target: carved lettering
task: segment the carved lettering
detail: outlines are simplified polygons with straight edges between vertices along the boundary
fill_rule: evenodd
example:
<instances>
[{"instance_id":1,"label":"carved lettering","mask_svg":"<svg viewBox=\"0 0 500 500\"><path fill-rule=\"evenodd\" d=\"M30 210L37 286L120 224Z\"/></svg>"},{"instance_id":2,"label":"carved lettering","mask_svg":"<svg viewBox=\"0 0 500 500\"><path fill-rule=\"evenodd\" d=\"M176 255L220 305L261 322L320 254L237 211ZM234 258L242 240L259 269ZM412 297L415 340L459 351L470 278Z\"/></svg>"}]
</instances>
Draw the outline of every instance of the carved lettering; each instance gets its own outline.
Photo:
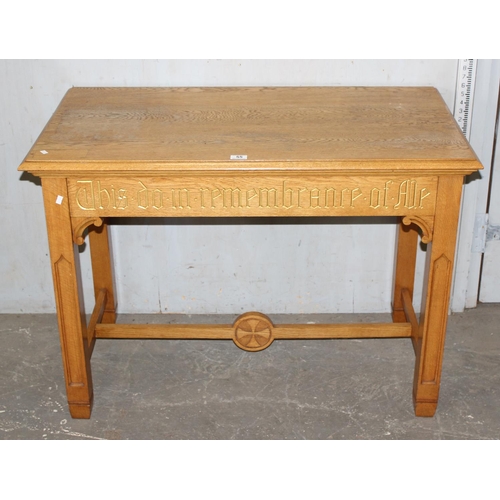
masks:
<instances>
[{"instance_id":1,"label":"carved lettering","mask_svg":"<svg viewBox=\"0 0 500 500\"><path fill-rule=\"evenodd\" d=\"M259 188L259 208L269 208L274 207L274 208L278 207L277 196L277 190L274 188L269 189L267 188Z\"/></svg>"},{"instance_id":2,"label":"carved lettering","mask_svg":"<svg viewBox=\"0 0 500 500\"><path fill-rule=\"evenodd\" d=\"M178 208L183 209L191 209L190 200L190 192L187 188L183 188L178 190Z\"/></svg>"},{"instance_id":3,"label":"carved lettering","mask_svg":"<svg viewBox=\"0 0 500 500\"><path fill-rule=\"evenodd\" d=\"M286 181L283 181L283 185L282 204L283 208L288 209L292 208L294 206L293 201L293 191L291 188L287 188L286 185Z\"/></svg>"},{"instance_id":4,"label":"carved lettering","mask_svg":"<svg viewBox=\"0 0 500 500\"><path fill-rule=\"evenodd\" d=\"M220 189L212 189L211 192L211 208L216 208L215 201L216 200L221 197L222 197L222 193Z\"/></svg>"},{"instance_id":5,"label":"carved lettering","mask_svg":"<svg viewBox=\"0 0 500 500\"><path fill-rule=\"evenodd\" d=\"M302 193L307 191L307 188L298 188L298 192L297 205L298 208L303 208L301 202L301 195ZM303 199L305 198L304 196Z\"/></svg>"},{"instance_id":6,"label":"carved lettering","mask_svg":"<svg viewBox=\"0 0 500 500\"><path fill-rule=\"evenodd\" d=\"M140 185L142 186L142 189L138 190L137 195L137 202L138 208L143 209L147 209L149 206L148 191L145 185L140 181Z\"/></svg>"},{"instance_id":7,"label":"carved lettering","mask_svg":"<svg viewBox=\"0 0 500 500\"><path fill-rule=\"evenodd\" d=\"M99 180L95 184L91 181L77 181L78 187L75 198L78 207L83 210L110 209L108 208L124 210L128 207L128 199L126 189L120 189L116 190L113 185L107 188L102 187Z\"/></svg>"},{"instance_id":8,"label":"carved lettering","mask_svg":"<svg viewBox=\"0 0 500 500\"><path fill-rule=\"evenodd\" d=\"M163 208L163 193L162 191L158 189L153 189L155 190L151 190L151 206L157 210Z\"/></svg>"},{"instance_id":9,"label":"carved lettering","mask_svg":"<svg viewBox=\"0 0 500 500\"><path fill-rule=\"evenodd\" d=\"M332 208L336 206L336 198L337 200L336 193L336 189L334 188L329 188L325 189L325 196L324 207L327 208ZM331 203L330 205L330 201L331 199Z\"/></svg>"},{"instance_id":10,"label":"carved lettering","mask_svg":"<svg viewBox=\"0 0 500 500\"><path fill-rule=\"evenodd\" d=\"M239 207L239 208L243 207L242 200L242 194L241 189L237 188L233 189L234 188L224 188L223 191L223 204L224 208L234 208Z\"/></svg>"},{"instance_id":11,"label":"carved lettering","mask_svg":"<svg viewBox=\"0 0 500 500\"><path fill-rule=\"evenodd\" d=\"M381 206L380 203L381 190L375 187L371 189L370 196L370 207L376 209L377 209Z\"/></svg>"},{"instance_id":12,"label":"carved lettering","mask_svg":"<svg viewBox=\"0 0 500 500\"><path fill-rule=\"evenodd\" d=\"M186 208L190 208L190 195L189 190L185 189L171 189L171 207L176 210L178 209L182 210Z\"/></svg>"},{"instance_id":13,"label":"carved lettering","mask_svg":"<svg viewBox=\"0 0 500 500\"><path fill-rule=\"evenodd\" d=\"M343 208L345 207L345 197L349 195L351 189L345 188L341 190L341 196L340 207Z\"/></svg>"},{"instance_id":14,"label":"carved lettering","mask_svg":"<svg viewBox=\"0 0 500 500\"><path fill-rule=\"evenodd\" d=\"M78 189L75 196L78 207L84 210L96 210L93 188L93 181L77 181Z\"/></svg>"},{"instance_id":15,"label":"carved lettering","mask_svg":"<svg viewBox=\"0 0 500 500\"><path fill-rule=\"evenodd\" d=\"M395 178L391 179L344 177L325 179L318 178L309 182L293 178L276 181L269 177L252 184L251 178L236 180L232 186L228 180L221 181L208 178L191 186L182 184L182 179L166 180L147 179L135 180L131 179L107 181L103 179L68 181L72 188L72 205L79 211L93 211L112 215L114 211L157 214L180 213L186 215L191 211L200 214L235 212L243 214L248 211L255 215L265 211L271 214L291 211L298 214L342 215L359 212L368 214L377 211L389 214L404 214L414 210L432 211L435 201L436 178Z\"/></svg>"},{"instance_id":16,"label":"carved lettering","mask_svg":"<svg viewBox=\"0 0 500 500\"><path fill-rule=\"evenodd\" d=\"M320 199L320 190L317 188L312 188L310 192L310 204L311 208L321 208Z\"/></svg>"},{"instance_id":17,"label":"carved lettering","mask_svg":"<svg viewBox=\"0 0 500 500\"><path fill-rule=\"evenodd\" d=\"M398 195L398 203L393 208L399 208L403 206L410 209L423 208L423 200L429 196L430 192L425 188L419 188L416 180L412 179L408 179L400 183Z\"/></svg>"},{"instance_id":18,"label":"carved lettering","mask_svg":"<svg viewBox=\"0 0 500 500\"><path fill-rule=\"evenodd\" d=\"M117 206L112 203L112 198L109 191L106 189L101 187L101 185L100 181L97 182L98 186L98 190L97 188L99 203L99 208L102 209L108 208L111 204L115 209L116 207Z\"/></svg>"},{"instance_id":19,"label":"carved lettering","mask_svg":"<svg viewBox=\"0 0 500 500\"><path fill-rule=\"evenodd\" d=\"M249 208L250 208L250 203L253 199L258 197L258 194L256 189L253 189L246 191L246 207Z\"/></svg>"},{"instance_id":20,"label":"carved lettering","mask_svg":"<svg viewBox=\"0 0 500 500\"><path fill-rule=\"evenodd\" d=\"M353 207L354 207L354 201L363 195L360 189L361 188L354 188L351 192L351 199L350 206Z\"/></svg>"},{"instance_id":21,"label":"carved lettering","mask_svg":"<svg viewBox=\"0 0 500 500\"><path fill-rule=\"evenodd\" d=\"M424 187L420 191L419 205L418 208L423 208L423 200L432 194L428 190L428 189Z\"/></svg>"},{"instance_id":22,"label":"carved lettering","mask_svg":"<svg viewBox=\"0 0 500 500\"><path fill-rule=\"evenodd\" d=\"M209 192L211 191L207 188L200 188L200 196L201 208L204 209L208 207L206 207L205 196L205 191Z\"/></svg>"},{"instance_id":23,"label":"carved lettering","mask_svg":"<svg viewBox=\"0 0 500 500\"><path fill-rule=\"evenodd\" d=\"M388 208L388 197L389 185L393 183L393 181L391 180L389 180L385 182L384 189L384 200L383 204L384 208Z\"/></svg>"},{"instance_id":24,"label":"carved lettering","mask_svg":"<svg viewBox=\"0 0 500 500\"><path fill-rule=\"evenodd\" d=\"M120 189L118 190L117 201L117 206L116 208L120 210L125 210L128 206L128 200L125 189Z\"/></svg>"}]
</instances>

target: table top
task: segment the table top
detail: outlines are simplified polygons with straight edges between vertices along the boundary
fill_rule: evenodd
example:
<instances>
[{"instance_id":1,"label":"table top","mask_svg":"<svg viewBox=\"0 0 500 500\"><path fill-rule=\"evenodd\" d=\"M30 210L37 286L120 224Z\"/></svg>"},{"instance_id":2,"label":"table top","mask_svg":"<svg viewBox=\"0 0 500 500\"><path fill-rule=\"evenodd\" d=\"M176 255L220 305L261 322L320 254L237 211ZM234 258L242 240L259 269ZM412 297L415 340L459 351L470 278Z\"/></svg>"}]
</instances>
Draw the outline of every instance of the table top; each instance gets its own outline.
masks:
<instances>
[{"instance_id":1,"label":"table top","mask_svg":"<svg viewBox=\"0 0 500 500\"><path fill-rule=\"evenodd\" d=\"M226 171L289 172L401 172L470 173L482 167L454 120L438 91L431 87L325 87L131 88L73 88L68 91L54 114L19 168L37 175L125 173L135 174Z\"/></svg>"}]
</instances>

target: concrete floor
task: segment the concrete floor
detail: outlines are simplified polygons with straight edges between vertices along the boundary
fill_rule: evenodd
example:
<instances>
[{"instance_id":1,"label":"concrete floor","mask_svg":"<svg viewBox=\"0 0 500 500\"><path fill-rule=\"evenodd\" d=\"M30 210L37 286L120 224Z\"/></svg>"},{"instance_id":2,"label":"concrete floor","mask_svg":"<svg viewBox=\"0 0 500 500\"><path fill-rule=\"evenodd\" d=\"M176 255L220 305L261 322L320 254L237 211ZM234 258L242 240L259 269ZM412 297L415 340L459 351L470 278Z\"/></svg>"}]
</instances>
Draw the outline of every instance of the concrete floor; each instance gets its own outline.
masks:
<instances>
[{"instance_id":1,"label":"concrete floor","mask_svg":"<svg viewBox=\"0 0 500 500\"><path fill-rule=\"evenodd\" d=\"M230 341L98 340L92 359L95 400L91 420L72 420L67 409L56 320L55 315L0 315L0 440L79 439L212 439L216 440L247 439L306 439L310 440L385 439L425 440L446 439L472 440L500 438L500 304L486 305L450 317L445 351L440 400L435 418L415 418L412 405L413 351L409 339L276 341L266 350L255 353L243 352ZM206 317L177 318L158 315L140 318L136 316L120 317L123 322L207 321ZM348 316L349 321L388 321L387 315ZM337 322L346 318L338 315L317 315L317 322ZM299 317L272 315L275 323L301 321ZM224 323L235 318L219 317Z\"/></svg>"}]
</instances>

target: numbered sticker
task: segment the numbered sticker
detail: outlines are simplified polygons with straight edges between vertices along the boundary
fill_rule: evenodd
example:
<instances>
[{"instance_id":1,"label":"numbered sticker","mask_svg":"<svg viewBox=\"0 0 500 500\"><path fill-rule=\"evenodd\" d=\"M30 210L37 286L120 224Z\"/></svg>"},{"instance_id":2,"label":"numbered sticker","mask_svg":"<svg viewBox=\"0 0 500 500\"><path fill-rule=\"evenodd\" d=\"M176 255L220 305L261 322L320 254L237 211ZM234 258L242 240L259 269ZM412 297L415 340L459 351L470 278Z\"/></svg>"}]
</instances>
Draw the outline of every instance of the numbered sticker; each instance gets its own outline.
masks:
<instances>
[{"instance_id":1,"label":"numbered sticker","mask_svg":"<svg viewBox=\"0 0 500 500\"><path fill-rule=\"evenodd\" d=\"M230 159L233 160L247 160L247 155L230 155Z\"/></svg>"}]
</instances>

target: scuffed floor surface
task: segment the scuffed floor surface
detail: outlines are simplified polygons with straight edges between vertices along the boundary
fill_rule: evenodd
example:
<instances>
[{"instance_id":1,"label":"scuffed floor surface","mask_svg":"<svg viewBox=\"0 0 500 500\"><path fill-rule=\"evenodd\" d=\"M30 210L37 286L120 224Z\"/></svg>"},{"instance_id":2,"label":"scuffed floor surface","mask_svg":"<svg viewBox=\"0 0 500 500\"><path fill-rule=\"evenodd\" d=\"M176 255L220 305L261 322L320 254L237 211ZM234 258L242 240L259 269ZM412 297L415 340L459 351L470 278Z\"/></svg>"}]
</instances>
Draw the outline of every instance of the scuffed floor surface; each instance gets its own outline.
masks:
<instances>
[{"instance_id":1,"label":"scuffed floor surface","mask_svg":"<svg viewBox=\"0 0 500 500\"><path fill-rule=\"evenodd\" d=\"M275 341L266 351L251 353L240 350L230 341L200 341L98 340L92 359L94 386L94 409L90 420L72 420L67 409L56 319L55 315L0 315L0 438L5 440L24 439L38 440L47 439L321 439L498 439L500 435L500 305L481 305L476 309L450 316L445 352L440 400L435 418L415 418L412 405L413 351L409 339L365 340ZM208 322L212 318L159 316L121 316L121 322ZM359 315L347 317L349 321L387 321L387 316ZM301 322L301 317L272 315L274 322ZM337 315L317 315L317 322L336 322L343 319ZM221 317L217 321L230 322L235 318Z\"/></svg>"}]
</instances>

